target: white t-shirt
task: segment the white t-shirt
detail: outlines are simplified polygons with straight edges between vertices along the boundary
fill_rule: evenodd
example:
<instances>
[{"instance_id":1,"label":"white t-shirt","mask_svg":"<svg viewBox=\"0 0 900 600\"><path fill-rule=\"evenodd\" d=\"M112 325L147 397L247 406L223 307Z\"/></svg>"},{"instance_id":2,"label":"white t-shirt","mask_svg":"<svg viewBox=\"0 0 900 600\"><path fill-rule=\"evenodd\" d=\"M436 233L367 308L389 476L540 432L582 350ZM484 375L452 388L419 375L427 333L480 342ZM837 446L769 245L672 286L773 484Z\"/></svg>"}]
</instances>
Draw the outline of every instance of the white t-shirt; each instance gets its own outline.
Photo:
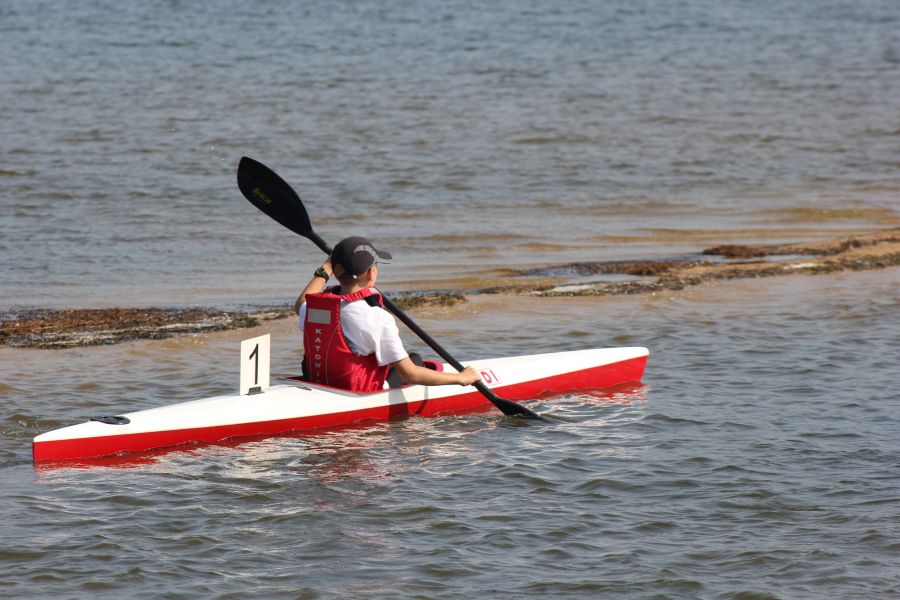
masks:
<instances>
[{"instance_id":1,"label":"white t-shirt","mask_svg":"<svg viewBox=\"0 0 900 600\"><path fill-rule=\"evenodd\" d=\"M359 356L366 356L374 353L379 366L385 366L406 358L408 354L405 350L399 335L399 331L393 316L381 307L372 307L363 300L351 302L341 301L341 326L345 337L351 350ZM299 310L299 328L302 333L306 316L307 306L304 301Z\"/></svg>"}]
</instances>

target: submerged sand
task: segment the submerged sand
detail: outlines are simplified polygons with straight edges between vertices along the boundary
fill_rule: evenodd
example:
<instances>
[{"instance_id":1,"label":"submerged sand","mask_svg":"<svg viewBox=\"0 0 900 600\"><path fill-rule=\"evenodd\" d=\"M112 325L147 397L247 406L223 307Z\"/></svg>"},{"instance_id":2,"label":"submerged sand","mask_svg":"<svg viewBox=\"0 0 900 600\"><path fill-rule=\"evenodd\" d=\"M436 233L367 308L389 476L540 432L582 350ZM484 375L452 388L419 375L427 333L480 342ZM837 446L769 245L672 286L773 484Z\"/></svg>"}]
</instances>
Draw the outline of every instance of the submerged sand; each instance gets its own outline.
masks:
<instances>
[{"instance_id":1,"label":"submerged sand","mask_svg":"<svg viewBox=\"0 0 900 600\"><path fill-rule=\"evenodd\" d=\"M408 292L394 299L404 311L429 306L451 305L466 301L466 296L474 294L525 294L542 297L647 294L722 280L804 274L814 275L843 271L884 269L900 265L900 227L870 233L808 243L716 246L704 250L695 258L687 259L571 263L503 273L505 286L444 292ZM0 315L0 345L37 348L62 348L108 344L137 339L160 339L179 335L253 327L294 314L289 305L261 307L245 311L226 311L216 308L188 308L34 309L9 311Z\"/></svg>"}]
</instances>

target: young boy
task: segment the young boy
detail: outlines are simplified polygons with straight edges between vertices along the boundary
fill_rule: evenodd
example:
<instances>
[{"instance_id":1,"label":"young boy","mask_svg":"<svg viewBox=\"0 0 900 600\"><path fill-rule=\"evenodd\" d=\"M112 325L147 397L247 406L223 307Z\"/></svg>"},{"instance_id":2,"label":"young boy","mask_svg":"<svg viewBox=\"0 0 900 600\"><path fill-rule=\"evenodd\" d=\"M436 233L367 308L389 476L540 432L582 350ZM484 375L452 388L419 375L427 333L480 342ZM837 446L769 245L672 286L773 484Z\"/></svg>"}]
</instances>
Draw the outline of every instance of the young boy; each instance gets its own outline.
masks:
<instances>
[{"instance_id":1,"label":"young boy","mask_svg":"<svg viewBox=\"0 0 900 600\"><path fill-rule=\"evenodd\" d=\"M394 318L381 305L381 296L374 288L377 278L377 259L390 260L391 254L376 250L370 241L361 237L348 237L335 246L329 259L318 269L293 306L300 316L300 328L304 335L306 374L309 381L359 392L382 391L391 365L406 384L443 385L449 384L470 385L480 380L480 375L469 366L461 372L439 372L414 364L402 344ZM328 280L334 274L340 285L322 292Z\"/></svg>"}]
</instances>

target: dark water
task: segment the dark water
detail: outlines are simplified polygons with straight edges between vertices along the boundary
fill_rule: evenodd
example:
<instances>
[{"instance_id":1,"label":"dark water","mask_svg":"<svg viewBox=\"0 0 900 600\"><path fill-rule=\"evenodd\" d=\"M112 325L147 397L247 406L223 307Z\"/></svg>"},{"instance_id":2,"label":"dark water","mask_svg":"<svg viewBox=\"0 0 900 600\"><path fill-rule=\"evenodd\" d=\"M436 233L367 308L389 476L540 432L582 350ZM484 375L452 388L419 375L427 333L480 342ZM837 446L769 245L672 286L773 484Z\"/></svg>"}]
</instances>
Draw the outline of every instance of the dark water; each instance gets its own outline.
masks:
<instances>
[{"instance_id":1,"label":"dark water","mask_svg":"<svg viewBox=\"0 0 900 600\"><path fill-rule=\"evenodd\" d=\"M256 212L237 192L233 172L242 153L271 165L298 189L326 240L357 232L388 242L397 259L380 273L384 291L455 286L468 278L489 278L496 267L680 255L717 243L811 239L898 223L900 132L900 6L892 1L516 3L223 2L2 2L0 21L0 307L289 302L321 259L311 245ZM415 314L423 326L462 359L620 345L645 345L652 351L643 387L542 400L532 406L572 421L552 426L517 422L489 413L197 448L91 468L36 469L29 458L32 436L92 415L158 406L235 390L238 340L269 330L276 374L296 371L300 343L293 322L276 322L263 329L55 352L0 348L0 597L343 598L894 598L900 596L900 326L900 274L895 270L734 282L645 297L552 299L475 296L465 305Z\"/></svg>"}]
</instances>

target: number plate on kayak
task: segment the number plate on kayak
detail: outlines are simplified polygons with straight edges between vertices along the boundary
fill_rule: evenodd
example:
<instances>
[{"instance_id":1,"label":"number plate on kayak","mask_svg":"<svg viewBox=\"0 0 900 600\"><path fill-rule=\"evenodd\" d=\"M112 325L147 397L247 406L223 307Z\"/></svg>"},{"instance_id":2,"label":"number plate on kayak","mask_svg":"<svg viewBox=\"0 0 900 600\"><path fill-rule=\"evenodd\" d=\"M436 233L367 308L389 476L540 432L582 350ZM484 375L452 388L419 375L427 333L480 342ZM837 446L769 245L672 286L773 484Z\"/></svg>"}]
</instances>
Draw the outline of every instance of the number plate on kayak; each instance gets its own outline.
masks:
<instances>
[{"instance_id":1,"label":"number plate on kayak","mask_svg":"<svg viewBox=\"0 0 900 600\"><path fill-rule=\"evenodd\" d=\"M240 395L260 393L269 387L270 377L270 333L259 337L241 341L240 391Z\"/></svg>"}]
</instances>

